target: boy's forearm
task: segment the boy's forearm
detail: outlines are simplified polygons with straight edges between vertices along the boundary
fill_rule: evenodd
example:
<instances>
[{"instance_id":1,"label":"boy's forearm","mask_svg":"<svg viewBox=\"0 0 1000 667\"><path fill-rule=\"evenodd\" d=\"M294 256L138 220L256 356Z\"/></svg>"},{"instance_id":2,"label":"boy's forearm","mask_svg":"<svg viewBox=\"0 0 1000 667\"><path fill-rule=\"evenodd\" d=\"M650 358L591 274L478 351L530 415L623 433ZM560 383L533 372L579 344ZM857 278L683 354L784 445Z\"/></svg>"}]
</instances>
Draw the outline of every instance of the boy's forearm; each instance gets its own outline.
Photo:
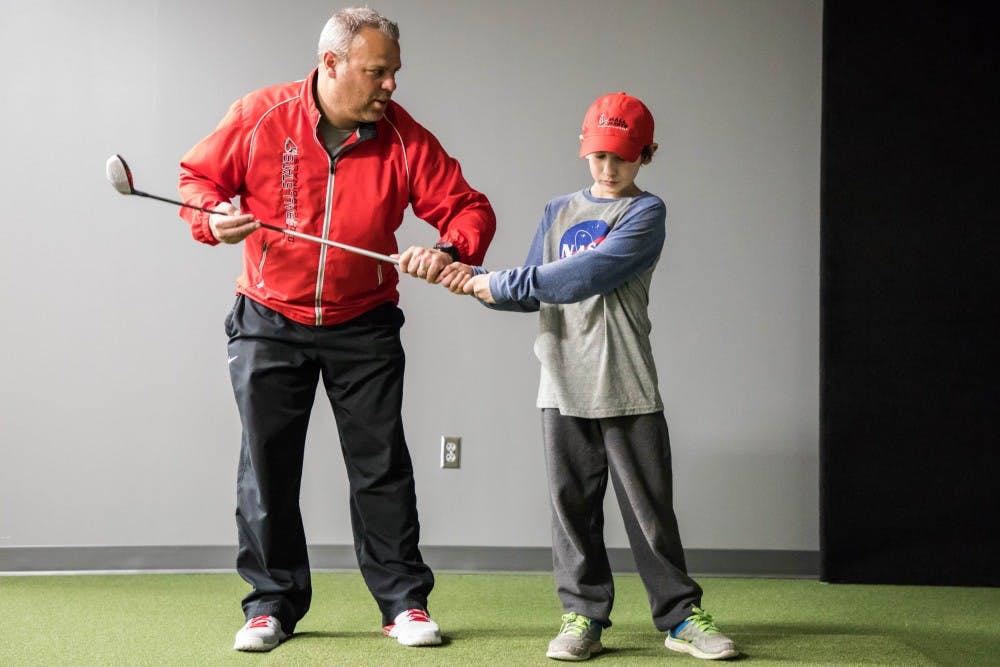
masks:
<instances>
[{"instance_id":1,"label":"boy's forearm","mask_svg":"<svg viewBox=\"0 0 1000 667\"><path fill-rule=\"evenodd\" d=\"M526 296L522 298L516 297L512 294L508 281L511 270L494 272L490 274L489 283L490 291L494 301L494 304L484 304L493 309L515 312L534 312L539 310L540 305L538 300L530 296Z\"/></svg>"}]
</instances>

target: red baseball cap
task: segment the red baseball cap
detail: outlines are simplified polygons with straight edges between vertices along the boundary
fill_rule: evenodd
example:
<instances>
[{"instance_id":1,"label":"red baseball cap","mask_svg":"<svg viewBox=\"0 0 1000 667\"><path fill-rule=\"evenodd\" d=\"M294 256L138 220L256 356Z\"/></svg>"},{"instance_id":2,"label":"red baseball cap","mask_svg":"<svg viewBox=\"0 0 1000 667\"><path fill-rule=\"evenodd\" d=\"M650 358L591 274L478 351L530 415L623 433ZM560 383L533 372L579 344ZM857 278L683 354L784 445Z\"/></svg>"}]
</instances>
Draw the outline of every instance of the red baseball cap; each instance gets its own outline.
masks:
<instances>
[{"instance_id":1,"label":"red baseball cap","mask_svg":"<svg viewBox=\"0 0 1000 667\"><path fill-rule=\"evenodd\" d=\"M652 115L646 106L638 99L622 92L603 95L593 103L588 110L582 126L583 135L580 152L580 158L596 152L612 152L628 162L633 162L638 159L643 148L653 143L654 123Z\"/></svg>"}]
</instances>

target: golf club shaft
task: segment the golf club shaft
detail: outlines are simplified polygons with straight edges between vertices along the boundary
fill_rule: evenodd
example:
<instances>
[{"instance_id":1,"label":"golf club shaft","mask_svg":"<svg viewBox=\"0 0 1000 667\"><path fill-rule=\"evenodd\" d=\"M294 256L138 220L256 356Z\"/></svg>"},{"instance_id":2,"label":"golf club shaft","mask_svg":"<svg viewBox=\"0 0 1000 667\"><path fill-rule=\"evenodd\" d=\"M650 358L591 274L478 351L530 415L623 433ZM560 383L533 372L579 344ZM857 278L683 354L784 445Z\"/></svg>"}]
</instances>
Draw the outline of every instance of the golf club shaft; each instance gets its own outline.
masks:
<instances>
[{"instance_id":1,"label":"golf club shaft","mask_svg":"<svg viewBox=\"0 0 1000 667\"><path fill-rule=\"evenodd\" d=\"M312 241L329 246L335 247L350 252L397 265L399 264L399 260L387 255L322 238L296 231L271 225L258 221L261 227L288 235Z\"/></svg>"},{"instance_id":2,"label":"golf club shaft","mask_svg":"<svg viewBox=\"0 0 1000 667\"><path fill-rule=\"evenodd\" d=\"M291 236L300 238L365 256L382 261L398 265L400 260L387 255L326 239L296 231L268 224L258 221L261 227ZM133 194L154 199L179 206L193 209L212 214L219 213L213 210L133 189Z\"/></svg>"}]
</instances>

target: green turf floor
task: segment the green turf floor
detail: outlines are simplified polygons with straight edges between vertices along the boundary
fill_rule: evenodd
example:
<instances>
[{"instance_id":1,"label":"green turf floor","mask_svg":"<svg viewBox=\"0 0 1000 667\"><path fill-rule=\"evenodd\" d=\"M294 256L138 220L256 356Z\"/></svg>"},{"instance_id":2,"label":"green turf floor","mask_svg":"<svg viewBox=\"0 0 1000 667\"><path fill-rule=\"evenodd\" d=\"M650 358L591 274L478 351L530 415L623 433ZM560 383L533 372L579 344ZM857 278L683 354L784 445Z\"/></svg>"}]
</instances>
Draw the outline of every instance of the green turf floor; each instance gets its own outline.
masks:
<instances>
[{"instance_id":1,"label":"green turf floor","mask_svg":"<svg viewBox=\"0 0 1000 667\"><path fill-rule=\"evenodd\" d=\"M315 574L313 606L293 638L269 654L245 654L231 650L233 635L243 622L239 601L247 587L235 574L35 576L0 577L0 665L464 665L559 665L543 656L548 642L558 629L560 611L549 574L438 574L430 611L442 627L444 645L432 648L405 648L381 636L378 611L357 573ZM704 604L744 653L737 662L765 665L1000 665L1000 589L929 587L828 585L809 580L779 580L703 578ZM705 664L693 658L666 650L649 617L645 593L636 575L618 575L614 626L604 632L605 652L590 662L597 665Z\"/></svg>"}]
</instances>

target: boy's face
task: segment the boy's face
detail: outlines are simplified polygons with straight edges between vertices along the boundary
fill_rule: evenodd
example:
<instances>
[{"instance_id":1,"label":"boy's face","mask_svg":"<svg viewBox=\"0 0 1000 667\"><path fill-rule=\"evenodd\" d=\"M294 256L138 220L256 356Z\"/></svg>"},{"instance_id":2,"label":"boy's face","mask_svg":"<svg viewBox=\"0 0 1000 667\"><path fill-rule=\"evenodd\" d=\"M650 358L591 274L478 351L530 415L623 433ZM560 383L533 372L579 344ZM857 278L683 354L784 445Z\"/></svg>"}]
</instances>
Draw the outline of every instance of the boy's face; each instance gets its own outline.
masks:
<instances>
[{"instance_id":1,"label":"boy's face","mask_svg":"<svg viewBox=\"0 0 1000 667\"><path fill-rule=\"evenodd\" d=\"M640 189L634 183L642 162L641 157L633 162L627 162L614 153L608 152L596 152L586 156L594 183L590 193L595 197L610 199L632 196L639 193Z\"/></svg>"}]
</instances>

